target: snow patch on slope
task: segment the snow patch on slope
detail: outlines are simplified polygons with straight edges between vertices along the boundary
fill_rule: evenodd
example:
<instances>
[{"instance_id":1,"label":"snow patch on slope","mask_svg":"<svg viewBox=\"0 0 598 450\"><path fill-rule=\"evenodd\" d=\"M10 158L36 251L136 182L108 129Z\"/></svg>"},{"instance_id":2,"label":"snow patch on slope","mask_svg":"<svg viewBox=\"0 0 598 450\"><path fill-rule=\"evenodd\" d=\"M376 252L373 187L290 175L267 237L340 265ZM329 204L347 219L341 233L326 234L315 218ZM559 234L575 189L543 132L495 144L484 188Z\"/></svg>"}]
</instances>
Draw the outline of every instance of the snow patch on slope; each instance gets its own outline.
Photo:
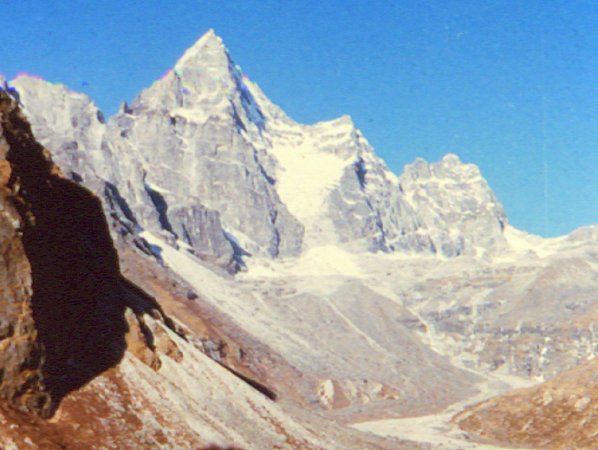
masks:
<instances>
[{"instance_id":1,"label":"snow patch on slope","mask_svg":"<svg viewBox=\"0 0 598 450\"><path fill-rule=\"evenodd\" d=\"M281 319L260 296L241 290L232 279L228 279L213 272L192 256L172 247L159 238L144 230L140 235L158 250L164 262L194 288L201 295L231 317L244 329L255 336L259 336L274 347L284 352L296 352L300 353L310 348L310 343L297 334L287 328L277 326Z\"/></svg>"},{"instance_id":2,"label":"snow patch on slope","mask_svg":"<svg viewBox=\"0 0 598 450\"><path fill-rule=\"evenodd\" d=\"M303 222L308 222L321 214L326 197L332 189L338 185L344 169L349 162L332 154L319 151L317 142L311 135L305 135L300 145L296 146L282 144L273 146L272 152L280 164L280 174L278 178L278 193L290 212Z\"/></svg>"},{"instance_id":3,"label":"snow patch on slope","mask_svg":"<svg viewBox=\"0 0 598 450\"><path fill-rule=\"evenodd\" d=\"M554 238L544 238L521 231L509 225L507 225L504 231L504 235L512 251L519 254L527 254L532 252L542 258L550 256L558 252L560 245L566 240L566 236Z\"/></svg>"},{"instance_id":4,"label":"snow patch on slope","mask_svg":"<svg viewBox=\"0 0 598 450\"><path fill-rule=\"evenodd\" d=\"M242 279L276 278L288 276L299 277L322 277L337 276L361 278L365 275L360 261L361 255L347 251L337 246L330 245L313 247L304 252L300 257L274 261L267 259L253 259L248 261L248 272L237 276Z\"/></svg>"},{"instance_id":5,"label":"snow patch on slope","mask_svg":"<svg viewBox=\"0 0 598 450\"><path fill-rule=\"evenodd\" d=\"M271 136L273 143L269 153L278 161L276 184L277 193L292 215L296 217L305 227L304 248L309 248L335 239L336 234L335 227L327 213L327 201L331 192L338 187L344 170L351 162L351 158L344 158L333 153L323 151L320 147L320 135L308 127L299 125L283 127L279 123L277 132Z\"/></svg>"}]
</instances>

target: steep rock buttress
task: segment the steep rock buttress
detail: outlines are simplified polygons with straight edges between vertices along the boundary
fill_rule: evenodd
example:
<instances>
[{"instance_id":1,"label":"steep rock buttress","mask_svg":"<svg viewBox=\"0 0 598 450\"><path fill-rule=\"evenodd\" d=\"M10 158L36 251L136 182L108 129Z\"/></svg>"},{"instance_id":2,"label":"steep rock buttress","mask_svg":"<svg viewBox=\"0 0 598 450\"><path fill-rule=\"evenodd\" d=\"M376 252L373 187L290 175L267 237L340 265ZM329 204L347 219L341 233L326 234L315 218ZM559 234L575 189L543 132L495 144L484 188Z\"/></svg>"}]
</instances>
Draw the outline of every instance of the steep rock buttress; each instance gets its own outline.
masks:
<instances>
[{"instance_id":1,"label":"steep rock buttress","mask_svg":"<svg viewBox=\"0 0 598 450\"><path fill-rule=\"evenodd\" d=\"M30 127L14 101L4 92L0 92L0 247L2 254L0 265L0 283L3 299L0 306L0 396L18 408L46 417L51 416L64 396L86 384L97 375L118 363L124 355L131 332L137 327L144 347L152 348L151 332L143 327L143 314L147 312L160 316L158 303L121 276L117 255L99 199L86 189L62 176L58 167L53 164L47 151L33 137ZM160 362L149 357L148 363L156 367Z\"/></svg>"}]
</instances>

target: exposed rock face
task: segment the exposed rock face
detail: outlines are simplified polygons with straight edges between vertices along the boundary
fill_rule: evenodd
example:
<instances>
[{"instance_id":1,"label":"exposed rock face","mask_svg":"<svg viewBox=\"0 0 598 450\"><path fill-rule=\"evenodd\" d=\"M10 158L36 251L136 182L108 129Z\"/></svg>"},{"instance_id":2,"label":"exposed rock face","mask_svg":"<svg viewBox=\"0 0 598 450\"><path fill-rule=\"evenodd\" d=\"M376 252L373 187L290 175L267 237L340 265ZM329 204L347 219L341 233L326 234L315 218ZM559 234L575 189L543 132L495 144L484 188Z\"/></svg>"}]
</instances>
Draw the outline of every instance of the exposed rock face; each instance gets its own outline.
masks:
<instances>
[{"instance_id":1,"label":"exposed rock face","mask_svg":"<svg viewBox=\"0 0 598 450\"><path fill-rule=\"evenodd\" d=\"M218 211L218 216L210 220L215 224L220 219L227 239L216 241L216 229L210 229L211 250L219 257L232 248L240 255L245 252L274 256L297 254L302 228L281 203L274 187L274 181L268 174L273 162L252 142L261 139L263 117L250 92L243 88L240 73L231 60L219 38L210 32L188 50L172 71L140 94L130 107L122 111L110 120L106 137L107 144L116 159L127 154L126 161L143 166L143 183L134 183L133 190L145 189L161 195L168 207L163 217L171 224L173 234L202 253L209 249L199 243L207 238L192 234L201 230L203 217L198 210L203 204L211 211ZM136 192L134 198L143 198L143 192ZM121 167L124 173L129 164L123 163Z\"/></svg>"},{"instance_id":2,"label":"exposed rock face","mask_svg":"<svg viewBox=\"0 0 598 450\"><path fill-rule=\"evenodd\" d=\"M90 98L84 94L72 91L60 84L53 84L32 76L22 75L10 83L18 90L20 103L32 106L26 109L26 114L37 140L47 148L52 149L52 158L64 171L64 176L77 181L92 182L91 178L97 173L106 172L101 147L105 126L103 115Z\"/></svg>"},{"instance_id":3,"label":"exposed rock face","mask_svg":"<svg viewBox=\"0 0 598 450\"><path fill-rule=\"evenodd\" d=\"M104 200L104 207L107 214L116 215L132 233L141 225L157 232L163 231L171 235L180 236L182 241L193 247L198 254L218 264L232 268L234 249L221 227L219 215L203 206L198 200L185 209L167 204L162 191L151 186L146 180L146 171L139 160L125 152L117 161L110 151L110 146L105 142L106 126L102 113L87 96L71 91L63 86L49 83L33 77L21 76L12 83L17 88L36 137L45 145L53 149L54 158L70 179L83 184ZM47 109L52 109L52 114L43 114Z\"/></svg>"},{"instance_id":4,"label":"exposed rock face","mask_svg":"<svg viewBox=\"0 0 598 450\"><path fill-rule=\"evenodd\" d=\"M448 154L439 163L429 164L420 159L405 169L405 173L400 177L400 184L410 203L420 218L438 253L451 257L466 254L498 253L506 248L506 242L503 234L507 221L503 208L474 164L463 164L455 154Z\"/></svg>"},{"instance_id":5,"label":"exposed rock face","mask_svg":"<svg viewBox=\"0 0 598 450\"><path fill-rule=\"evenodd\" d=\"M304 226L305 234L302 244L303 250L326 245L343 245L356 250L385 251L399 250L410 251L431 251L430 246L425 237L421 238L413 233L419 228L418 219L399 190L396 178L376 155L366 140L348 116L335 120L308 126L296 123L287 117L264 96L257 86L247 81L247 85L263 107L267 119L265 123L268 140L263 145L276 160L275 173L279 195L291 212Z\"/></svg>"},{"instance_id":6,"label":"exposed rock face","mask_svg":"<svg viewBox=\"0 0 598 450\"><path fill-rule=\"evenodd\" d=\"M598 387L598 374L596 361L591 361L572 370L563 373L554 379L535 387L516 391L499 397L495 397L467 409L453 418L460 428L471 433L479 438L514 446L529 446L535 448L566 449L592 449L598 447L598 422L596 418L598 411L597 393Z\"/></svg>"},{"instance_id":7,"label":"exposed rock face","mask_svg":"<svg viewBox=\"0 0 598 450\"><path fill-rule=\"evenodd\" d=\"M41 373L42 355L37 339L37 335L32 314L32 289L31 268L24 249L19 230L22 225L22 220L13 203L14 191L8 186L12 170L6 159L9 148L4 135L4 126L2 122L0 143L0 247L2 258L0 265L0 290L2 301L0 301L0 396L23 407L39 405L43 406L47 399L41 386ZM7 100L3 95L0 99L0 121L4 122Z\"/></svg>"},{"instance_id":8,"label":"exposed rock face","mask_svg":"<svg viewBox=\"0 0 598 450\"><path fill-rule=\"evenodd\" d=\"M190 248L202 258L231 268L246 255L278 257L295 256L311 248L324 245L341 245L358 250L437 254L451 257L467 254L500 252L504 246L503 230L506 220L503 211L475 166L463 164L454 155L433 166L419 160L399 179L386 167L348 116L312 125L296 124L236 67L219 37L210 31L183 55L175 67L104 124L103 116L88 97L31 77L21 77L14 81L39 140L57 150L57 158L65 172L99 194L104 180L115 191L127 219L156 234L162 233ZM60 114L43 115L50 101L61 106Z\"/></svg>"},{"instance_id":9,"label":"exposed rock face","mask_svg":"<svg viewBox=\"0 0 598 450\"><path fill-rule=\"evenodd\" d=\"M348 116L309 126L296 123L270 102L256 84L244 79L245 86L254 96L264 116L264 148L276 161L275 170L276 188L283 202L305 228L303 250L322 245L347 245L350 249L425 254L439 254L449 257L476 253L476 247L493 254L505 247L502 233L507 218L476 166L461 163L455 155L449 155L440 163L430 166L421 159L415 164L421 168L419 172L408 166L405 175L398 178L389 170ZM441 192L448 182L450 191Z\"/></svg>"}]
</instances>

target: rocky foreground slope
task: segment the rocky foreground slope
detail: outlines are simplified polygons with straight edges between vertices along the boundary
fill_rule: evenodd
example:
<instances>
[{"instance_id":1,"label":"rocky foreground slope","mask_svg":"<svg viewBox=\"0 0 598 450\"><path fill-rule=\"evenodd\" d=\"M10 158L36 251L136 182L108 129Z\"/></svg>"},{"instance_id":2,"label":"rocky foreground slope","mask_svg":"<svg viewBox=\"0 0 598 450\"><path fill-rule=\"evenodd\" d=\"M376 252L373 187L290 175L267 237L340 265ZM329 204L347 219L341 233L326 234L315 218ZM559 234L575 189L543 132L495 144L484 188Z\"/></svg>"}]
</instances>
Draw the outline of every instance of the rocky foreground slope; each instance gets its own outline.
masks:
<instances>
[{"instance_id":1,"label":"rocky foreground slope","mask_svg":"<svg viewBox=\"0 0 598 450\"><path fill-rule=\"evenodd\" d=\"M475 405L454 417L454 421L463 429L491 442L536 448L572 449L595 448L598 434L598 403L597 399L598 375L596 360L594 360L563 373L547 382L535 387L516 391Z\"/></svg>"},{"instance_id":2,"label":"rocky foreground slope","mask_svg":"<svg viewBox=\"0 0 598 450\"><path fill-rule=\"evenodd\" d=\"M418 159L397 177L383 163L348 116L307 126L294 122L235 66L220 38L210 31L182 56L173 69L107 120L88 97L32 76L22 76L9 83L31 125L31 131L13 101L3 93L3 126L5 142L3 239L8 306L1 312L0 336L11 351L2 354L5 376L0 391L9 402L3 406L7 444L26 445L25 438L76 448L77 438L88 447L129 448L193 448L213 443L251 448L414 448L418 445L374 436L344 425L383 435L407 436L441 449L445 431L457 448L479 448L472 441L480 436L518 445L559 446L569 431L536 441L534 424L515 431L489 431L484 416L494 423L523 412L540 416L545 412L514 402L508 412L498 398L461 421L449 422L455 409L522 384L539 383L595 357L598 278L598 240L595 226L556 239L543 239L514 229L478 168L450 154L434 164ZM402 434L413 422L434 424L434 432ZM579 445L593 448L595 436L581 433ZM51 151L54 164L32 135ZM471 432L470 441L460 440L465 429ZM563 398L573 385L564 383ZM27 411L52 419L35 419ZM98 350L102 358L89 362Z\"/></svg>"}]
</instances>

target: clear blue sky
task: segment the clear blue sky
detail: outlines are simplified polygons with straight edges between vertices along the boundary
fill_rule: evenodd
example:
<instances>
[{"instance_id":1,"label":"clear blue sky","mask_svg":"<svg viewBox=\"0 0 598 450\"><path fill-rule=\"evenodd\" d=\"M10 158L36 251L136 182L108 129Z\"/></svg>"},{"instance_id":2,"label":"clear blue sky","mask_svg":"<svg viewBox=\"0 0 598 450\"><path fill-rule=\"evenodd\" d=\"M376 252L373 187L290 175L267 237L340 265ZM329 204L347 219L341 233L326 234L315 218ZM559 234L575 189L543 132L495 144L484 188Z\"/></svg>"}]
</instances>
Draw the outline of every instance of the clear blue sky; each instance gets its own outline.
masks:
<instances>
[{"instance_id":1,"label":"clear blue sky","mask_svg":"<svg viewBox=\"0 0 598 450\"><path fill-rule=\"evenodd\" d=\"M270 98L297 120L307 123L349 114L395 173L419 156L432 161L451 151L460 155L464 161L477 163L504 205L513 225L545 237L565 233L579 226L598 222L598 2L594 0L552 0L270 1L182 0L162 1L88 1L2 0L0 71L11 77L24 70L89 94L108 115L114 113L120 100L130 99L164 73L191 44L211 27L222 37L233 58Z\"/></svg>"}]
</instances>

